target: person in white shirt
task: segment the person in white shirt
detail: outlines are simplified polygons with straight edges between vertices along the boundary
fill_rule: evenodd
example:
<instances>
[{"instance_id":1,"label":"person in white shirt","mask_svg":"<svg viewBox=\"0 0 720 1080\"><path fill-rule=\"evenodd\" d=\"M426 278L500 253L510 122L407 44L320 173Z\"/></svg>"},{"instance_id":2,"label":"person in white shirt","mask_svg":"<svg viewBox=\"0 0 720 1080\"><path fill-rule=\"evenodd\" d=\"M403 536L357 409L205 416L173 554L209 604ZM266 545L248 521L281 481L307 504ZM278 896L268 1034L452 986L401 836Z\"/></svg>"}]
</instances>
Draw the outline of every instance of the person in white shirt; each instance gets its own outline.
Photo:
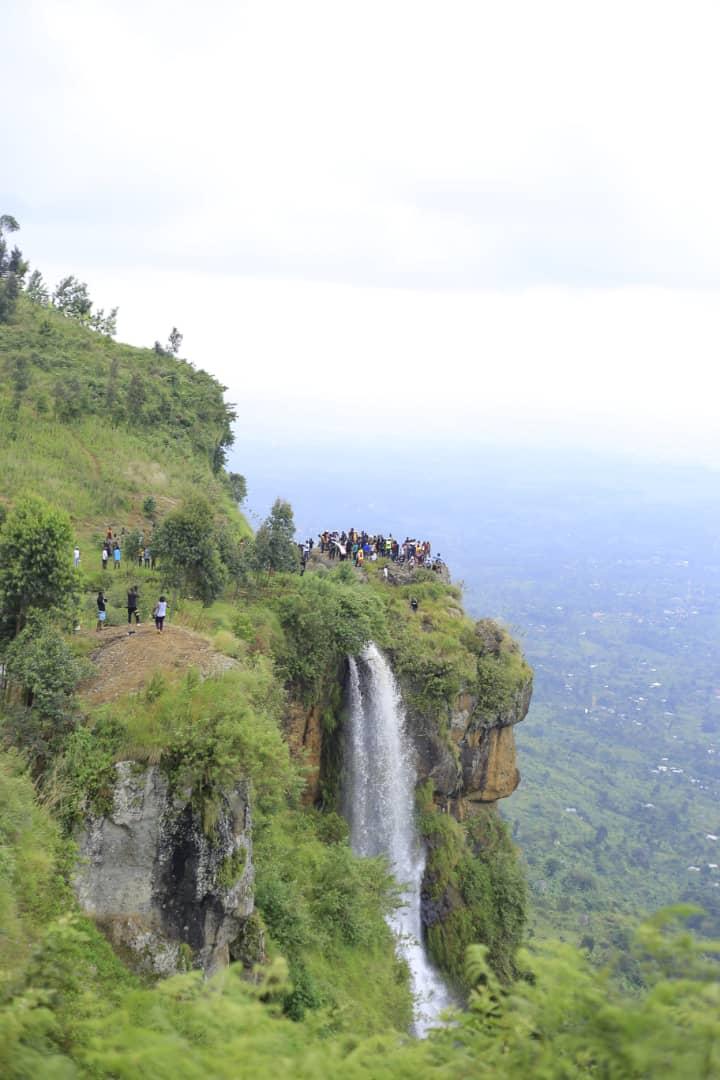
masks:
<instances>
[{"instance_id":1,"label":"person in white shirt","mask_svg":"<svg viewBox=\"0 0 720 1080\"><path fill-rule=\"evenodd\" d=\"M167 612L167 602L165 596L161 596L155 605L154 614L156 628L158 632L163 632L163 625Z\"/></svg>"}]
</instances>

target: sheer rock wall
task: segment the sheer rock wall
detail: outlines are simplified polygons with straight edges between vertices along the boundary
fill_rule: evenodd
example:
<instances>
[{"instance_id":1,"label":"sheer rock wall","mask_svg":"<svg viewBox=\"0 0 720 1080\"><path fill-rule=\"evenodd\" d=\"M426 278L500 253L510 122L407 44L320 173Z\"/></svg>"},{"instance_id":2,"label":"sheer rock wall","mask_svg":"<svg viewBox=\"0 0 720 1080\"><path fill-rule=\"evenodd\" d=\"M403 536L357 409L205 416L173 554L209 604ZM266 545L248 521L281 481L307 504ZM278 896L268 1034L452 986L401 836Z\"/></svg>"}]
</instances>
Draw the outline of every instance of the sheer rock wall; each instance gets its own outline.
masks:
<instances>
[{"instance_id":1,"label":"sheer rock wall","mask_svg":"<svg viewBox=\"0 0 720 1080\"><path fill-rule=\"evenodd\" d=\"M73 885L81 908L96 920L116 948L140 971L164 977L189 967L200 967L208 974L227 963L231 945L239 938L254 907L251 819L247 788L242 783L223 798L213 829L207 834L192 803L192 792L174 793L159 768L125 761L117 763L112 808L105 816L89 816L77 839L80 856Z\"/></svg>"}]
</instances>

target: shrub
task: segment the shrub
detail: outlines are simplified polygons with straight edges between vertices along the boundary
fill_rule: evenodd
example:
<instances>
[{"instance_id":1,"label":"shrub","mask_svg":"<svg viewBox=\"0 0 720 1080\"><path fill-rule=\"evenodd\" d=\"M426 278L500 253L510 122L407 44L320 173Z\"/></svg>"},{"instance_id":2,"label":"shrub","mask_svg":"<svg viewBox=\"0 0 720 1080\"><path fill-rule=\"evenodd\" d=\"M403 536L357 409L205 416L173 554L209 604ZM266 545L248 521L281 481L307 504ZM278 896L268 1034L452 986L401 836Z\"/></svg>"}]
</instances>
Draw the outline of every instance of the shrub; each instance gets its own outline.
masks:
<instances>
[{"instance_id":1,"label":"shrub","mask_svg":"<svg viewBox=\"0 0 720 1080\"><path fill-rule=\"evenodd\" d=\"M52 611L66 613L72 610L76 601L76 578L71 561L72 539L73 535L69 517L34 495L21 498L7 516L0 530L0 636L13 638L24 628L31 610Z\"/></svg>"},{"instance_id":2,"label":"shrub","mask_svg":"<svg viewBox=\"0 0 720 1080\"><path fill-rule=\"evenodd\" d=\"M252 667L232 670L201 681L192 669L179 684L160 688L158 693L121 699L106 710L104 725L114 720L120 733L115 745L116 755L160 764L178 788L192 788L194 804L210 829L222 794L243 779L251 781L256 804L261 808L278 807L296 790L297 774L290 761L288 748L281 735L279 721L283 697L269 664L259 658Z\"/></svg>"},{"instance_id":3,"label":"shrub","mask_svg":"<svg viewBox=\"0 0 720 1080\"><path fill-rule=\"evenodd\" d=\"M5 988L5 981L27 955L30 945L38 938L43 924L61 912L70 902L70 892L62 879L71 855L71 845L61 840L58 828L44 809L37 805L33 786L20 755L12 752L0 755L0 926L0 997Z\"/></svg>"},{"instance_id":4,"label":"shrub","mask_svg":"<svg viewBox=\"0 0 720 1080\"><path fill-rule=\"evenodd\" d=\"M308 701L317 702L321 701L329 684L336 675L339 663L347 656L357 655L373 639L382 639L384 635L384 615L381 603L374 594L356 583L345 584L327 576L308 575L298 580L293 591L287 592L274 602L285 636L279 662L287 679Z\"/></svg>"},{"instance_id":5,"label":"shrub","mask_svg":"<svg viewBox=\"0 0 720 1080\"><path fill-rule=\"evenodd\" d=\"M91 724L79 726L68 735L45 785L45 798L69 831L89 811L99 814L107 813L112 806L113 790L116 777L114 766L126 736L124 725L111 715L110 710L104 709Z\"/></svg>"},{"instance_id":6,"label":"shrub","mask_svg":"<svg viewBox=\"0 0 720 1080\"><path fill-rule=\"evenodd\" d=\"M3 727L5 741L23 750L37 776L61 747L64 739L77 723L77 712L74 691L88 669L88 664L77 658L60 633L45 616L35 616L5 650L5 661L8 680L19 688L22 704L8 709Z\"/></svg>"}]
</instances>

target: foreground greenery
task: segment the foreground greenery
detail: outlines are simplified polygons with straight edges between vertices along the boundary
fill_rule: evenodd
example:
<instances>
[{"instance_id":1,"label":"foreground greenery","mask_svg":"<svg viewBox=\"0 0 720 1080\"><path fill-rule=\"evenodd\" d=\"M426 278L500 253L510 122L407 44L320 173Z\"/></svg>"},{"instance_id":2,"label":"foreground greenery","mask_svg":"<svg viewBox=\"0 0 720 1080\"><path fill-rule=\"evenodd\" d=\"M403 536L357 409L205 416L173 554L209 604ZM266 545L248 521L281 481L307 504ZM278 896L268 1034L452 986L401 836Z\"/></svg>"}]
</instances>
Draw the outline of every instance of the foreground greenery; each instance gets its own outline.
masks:
<instances>
[{"instance_id":1,"label":"foreground greenery","mask_svg":"<svg viewBox=\"0 0 720 1080\"><path fill-rule=\"evenodd\" d=\"M549 944L519 958L523 976L508 986L498 982L481 946L468 949L467 980L472 987L467 1010L425 1041L410 1040L375 1017L370 1038L354 998L346 1002L349 1018L328 1005L292 1021L286 1005L299 988L279 958L248 982L237 964L207 983L198 972L145 987L128 973L90 922L74 913L62 877L68 848L46 812L35 806L33 788L14 757L0 760L0 904L7 933L0 940L0 957L5 974L0 993L0 1074L13 1080L42 1077L258 1077L270 1072L292 1077L495 1077L519 1080L528 1076L555 1078L606 1076L642 1080L659 1076L713 1078L720 1068L720 984L706 954L720 951L720 942L698 948L691 936L671 929L681 911L660 916L641 927L633 947L648 989L632 998L619 993L608 972L601 976L573 948ZM356 898L347 937L372 948L372 930ZM319 892L326 898L357 887L359 878L342 874ZM302 923L306 911L291 911L280 902L281 880L269 886L285 919ZM326 854L304 871L317 887L328 870ZM290 853L299 836L274 837L295 870L301 857ZM367 970L352 990L362 1003L371 993ZM298 933L297 925L287 930L286 945Z\"/></svg>"},{"instance_id":2,"label":"foreground greenery","mask_svg":"<svg viewBox=\"0 0 720 1080\"><path fill-rule=\"evenodd\" d=\"M632 947L647 987L640 995L620 994L609 970L602 976L572 947L548 944L518 958L522 976L510 985L499 983L481 947L468 950L466 979L473 988L466 1011L456 1016L451 1027L420 1043L387 1028L388 1015L368 1018L361 1007L372 995L371 970L360 970L345 1003L327 1004L292 1021L287 1001L297 1001L298 985L278 958L248 982L237 964L207 984L197 972L147 987L127 972L93 924L76 913L64 882L70 849L46 811L36 805L33 788L16 755L0 757L0 909L5 933L0 938L0 1074L13 1080L34 1077L257 1077L271 1070L282 1076L402 1077L419 1076L553 1077L713 1078L720 1068L720 985L709 955L720 951L720 943L697 945L691 935L672 931L680 911L656 917L639 929ZM327 902L359 887L347 852L335 866L316 834L313 858L297 833L278 820L273 837L260 843L282 849L276 878L267 879L265 903L286 946L334 921ZM372 948L373 920L355 895L345 940ZM297 870L314 890L298 910L282 893ZM324 901L322 917L313 924L309 909L311 894ZM322 954L328 965L339 962L325 931Z\"/></svg>"}]
</instances>

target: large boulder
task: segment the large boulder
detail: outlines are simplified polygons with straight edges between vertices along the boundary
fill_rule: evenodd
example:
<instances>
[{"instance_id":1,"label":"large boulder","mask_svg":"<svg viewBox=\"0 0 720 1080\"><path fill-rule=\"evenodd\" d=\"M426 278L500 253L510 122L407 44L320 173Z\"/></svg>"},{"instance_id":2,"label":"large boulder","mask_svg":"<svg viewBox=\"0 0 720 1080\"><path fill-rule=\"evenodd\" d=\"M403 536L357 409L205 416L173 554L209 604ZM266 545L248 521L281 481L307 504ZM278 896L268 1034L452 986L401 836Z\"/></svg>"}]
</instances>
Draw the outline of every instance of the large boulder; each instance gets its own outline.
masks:
<instances>
[{"instance_id":1,"label":"large boulder","mask_svg":"<svg viewBox=\"0 0 720 1080\"><path fill-rule=\"evenodd\" d=\"M254 907L251 823L247 787L243 783L223 796L212 828L206 831L192 801L192 792L174 793L160 768L125 761L117 763L112 808L106 815L88 817L78 839L80 857L74 883L78 901L85 912L95 918L115 946L140 970L163 977L188 967L198 967L209 973L228 962L230 946L240 935Z\"/></svg>"},{"instance_id":2,"label":"large boulder","mask_svg":"<svg viewBox=\"0 0 720 1080\"><path fill-rule=\"evenodd\" d=\"M514 726L526 717L532 696L532 671L518 661L512 677L490 693L467 690L459 694L452 704L443 723L412 706L408 707L408 727L416 750L419 781L432 781L437 803L462 817L466 811L465 802L493 802L511 795L521 780L516 763ZM406 701L413 701L412 687L403 687L402 678L400 684Z\"/></svg>"},{"instance_id":3,"label":"large boulder","mask_svg":"<svg viewBox=\"0 0 720 1080\"><path fill-rule=\"evenodd\" d=\"M450 718L450 737L458 748L464 798L474 801L493 802L512 794L519 784L520 777L516 764L514 725L526 718L532 694L532 679L530 675L521 681L501 706L488 708L486 703L462 694Z\"/></svg>"}]
</instances>

